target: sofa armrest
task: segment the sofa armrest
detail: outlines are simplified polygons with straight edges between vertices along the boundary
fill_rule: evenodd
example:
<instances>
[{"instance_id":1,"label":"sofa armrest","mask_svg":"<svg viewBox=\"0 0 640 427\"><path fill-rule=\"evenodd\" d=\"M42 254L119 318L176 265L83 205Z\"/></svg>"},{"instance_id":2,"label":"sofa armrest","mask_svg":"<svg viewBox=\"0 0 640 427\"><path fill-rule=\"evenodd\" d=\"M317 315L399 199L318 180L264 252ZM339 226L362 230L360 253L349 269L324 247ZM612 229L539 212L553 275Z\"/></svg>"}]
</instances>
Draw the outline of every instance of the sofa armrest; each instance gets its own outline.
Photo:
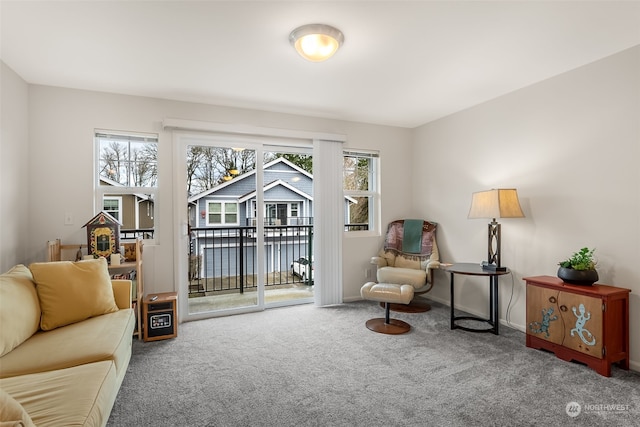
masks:
<instances>
[{"instance_id":1,"label":"sofa armrest","mask_svg":"<svg viewBox=\"0 0 640 427\"><path fill-rule=\"evenodd\" d=\"M111 279L115 301L118 308L122 309L131 308L132 306L132 280L115 279Z\"/></svg>"}]
</instances>

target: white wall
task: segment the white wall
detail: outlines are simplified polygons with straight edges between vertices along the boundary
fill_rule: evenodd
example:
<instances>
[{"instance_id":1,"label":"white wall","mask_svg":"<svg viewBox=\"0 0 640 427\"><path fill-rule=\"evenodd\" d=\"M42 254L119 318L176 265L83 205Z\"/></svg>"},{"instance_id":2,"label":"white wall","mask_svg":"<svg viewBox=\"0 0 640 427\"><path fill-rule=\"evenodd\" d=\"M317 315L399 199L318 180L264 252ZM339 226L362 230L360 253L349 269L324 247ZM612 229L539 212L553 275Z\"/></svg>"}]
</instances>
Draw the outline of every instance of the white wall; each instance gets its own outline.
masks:
<instances>
[{"instance_id":1,"label":"white wall","mask_svg":"<svg viewBox=\"0 0 640 427\"><path fill-rule=\"evenodd\" d=\"M45 259L44 245L47 240L61 238L64 243L86 242L85 229L81 228L93 215L93 133L95 128L114 130L159 133L159 178L160 192L157 203L157 247L145 247L145 269L147 292L155 292L173 290L173 205L179 201L173 201L173 152L171 133L163 131L161 123L165 117L332 133L347 135L346 147L381 150L384 199L383 224L393 217L405 217L410 211L410 187L398 184L408 180L407 166L410 162L411 130L371 125L197 104L41 86L30 86L30 142L33 150L30 163L34 183L29 189L29 203L31 207L46 207L46 209L30 209L29 218L32 225L29 232L27 262ZM372 267L368 261L381 245L381 238L349 238L344 239L344 294L346 299L359 298L359 289L365 281L364 270ZM67 211L74 219L73 225L63 225ZM322 171L316 171L315 177L322 179Z\"/></svg>"},{"instance_id":2,"label":"white wall","mask_svg":"<svg viewBox=\"0 0 640 427\"><path fill-rule=\"evenodd\" d=\"M486 258L487 220L468 220L467 216L472 192L495 188L517 188L526 218L502 220L502 260L513 272L513 276L500 279L501 317L504 321L510 308L510 322L523 331L525 326L525 287L522 277L541 275L556 275L558 262L584 246L596 248L600 282L630 289L631 356L633 369L640 370L640 272L637 267L640 255L640 68L640 46L415 129L413 168L414 182L422 183L414 189L415 213L439 222L437 235L442 260L449 262L479 262ZM457 276L456 305L486 316L488 285L482 279ZM434 299L449 302L448 276L438 271L438 284L431 294ZM508 307L513 283L513 299Z\"/></svg>"},{"instance_id":3,"label":"white wall","mask_svg":"<svg viewBox=\"0 0 640 427\"><path fill-rule=\"evenodd\" d=\"M28 84L0 60L0 127L1 131L0 140L0 271L4 272L14 265L23 262L27 256L27 244L28 230L27 226L29 174L28 113Z\"/></svg>"}]
</instances>

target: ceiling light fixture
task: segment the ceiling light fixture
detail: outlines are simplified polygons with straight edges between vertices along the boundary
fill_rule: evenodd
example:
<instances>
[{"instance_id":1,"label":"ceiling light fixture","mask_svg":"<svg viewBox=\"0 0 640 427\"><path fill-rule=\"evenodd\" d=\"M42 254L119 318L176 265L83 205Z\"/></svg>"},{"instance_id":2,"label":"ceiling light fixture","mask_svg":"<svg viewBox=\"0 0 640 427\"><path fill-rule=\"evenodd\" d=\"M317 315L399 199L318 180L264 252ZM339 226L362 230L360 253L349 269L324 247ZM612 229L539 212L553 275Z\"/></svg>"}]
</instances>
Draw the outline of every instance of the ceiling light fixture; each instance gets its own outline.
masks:
<instances>
[{"instance_id":1,"label":"ceiling light fixture","mask_svg":"<svg viewBox=\"0 0 640 427\"><path fill-rule=\"evenodd\" d=\"M331 26L323 24L309 24L298 27L290 33L289 38L290 42L302 57L310 61L319 62L329 59L338 49L344 43L344 36L341 31Z\"/></svg>"}]
</instances>

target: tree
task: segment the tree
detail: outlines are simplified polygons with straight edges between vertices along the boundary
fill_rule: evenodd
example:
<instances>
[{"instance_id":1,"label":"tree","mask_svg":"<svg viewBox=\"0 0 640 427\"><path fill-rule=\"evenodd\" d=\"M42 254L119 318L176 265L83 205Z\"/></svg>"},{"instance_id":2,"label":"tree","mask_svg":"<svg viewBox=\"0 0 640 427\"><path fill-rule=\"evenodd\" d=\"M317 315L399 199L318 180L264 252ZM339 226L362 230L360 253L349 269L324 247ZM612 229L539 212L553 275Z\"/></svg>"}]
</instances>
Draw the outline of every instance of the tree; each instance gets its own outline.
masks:
<instances>
[{"instance_id":1,"label":"tree","mask_svg":"<svg viewBox=\"0 0 640 427\"><path fill-rule=\"evenodd\" d=\"M195 194L194 193L193 189L196 172L204 156L203 151L204 147L196 146L190 146L187 153L187 191L189 195Z\"/></svg>"},{"instance_id":2,"label":"tree","mask_svg":"<svg viewBox=\"0 0 640 427\"><path fill-rule=\"evenodd\" d=\"M282 157L294 164L298 166L311 174L313 173L313 157L310 155L303 155L286 153L286 154L282 153L278 153L274 156L277 158Z\"/></svg>"},{"instance_id":3,"label":"tree","mask_svg":"<svg viewBox=\"0 0 640 427\"><path fill-rule=\"evenodd\" d=\"M156 186L157 182L157 143L146 143L134 142L127 140L110 140L100 145L100 176L114 181L125 186L152 187Z\"/></svg>"},{"instance_id":4,"label":"tree","mask_svg":"<svg viewBox=\"0 0 640 427\"><path fill-rule=\"evenodd\" d=\"M157 144L152 144L136 145L131 148L131 159L130 164L133 183L134 186L153 187L157 185Z\"/></svg>"},{"instance_id":5,"label":"tree","mask_svg":"<svg viewBox=\"0 0 640 427\"><path fill-rule=\"evenodd\" d=\"M100 158L101 156L100 165L101 167L100 176L122 184L126 184L126 173L126 160L128 157L128 147L120 142L112 140L101 146Z\"/></svg>"},{"instance_id":6,"label":"tree","mask_svg":"<svg viewBox=\"0 0 640 427\"><path fill-rule=\"evenodd\" d=\"M245 173L255 169L255 150L239 150L230 148L199 146L190 146L187 155L187 189L190 196L207 190ZM234 169L239 172L234 175L229 172Z\"/></svg>"},{"instance_id":7,"label":"tree","mask_svg":"<svg viewBox=\"0 0 640 427\"><path fill-rule=\"evenodd\" d=\"M369 185L371 165L371 159L366 157L348 156L344 156L344 163L343 167L344 173L344 178L343 186L345 193L349 194L359 203L351 205L349 210L350 216L348 221L352 224L367 224L369 221L369 196L359 196L357 192L364 192L370 189Z\"/></svg>"}]
</instances>

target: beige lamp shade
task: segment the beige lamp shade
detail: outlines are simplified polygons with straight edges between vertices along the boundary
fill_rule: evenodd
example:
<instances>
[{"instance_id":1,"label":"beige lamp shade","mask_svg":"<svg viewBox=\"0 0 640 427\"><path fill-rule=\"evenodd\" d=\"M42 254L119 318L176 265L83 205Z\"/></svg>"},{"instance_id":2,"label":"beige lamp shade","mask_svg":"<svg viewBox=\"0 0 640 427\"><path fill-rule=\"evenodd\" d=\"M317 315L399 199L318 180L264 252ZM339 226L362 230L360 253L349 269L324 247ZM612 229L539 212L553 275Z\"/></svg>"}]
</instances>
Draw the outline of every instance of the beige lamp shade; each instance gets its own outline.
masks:
<instances>
[{"instance_id":1,"label":"beige lamp shade","mask_svg":"<svg viewBox=\"0 0 640 427\"><path fill-rule=\"evenodd\" d=\"M524 217L519 201L516 189L494 189L490 190L473 193L471 205L468 216L469 219L482 218L520 218Z\"/></svg>"}]
</instances>

